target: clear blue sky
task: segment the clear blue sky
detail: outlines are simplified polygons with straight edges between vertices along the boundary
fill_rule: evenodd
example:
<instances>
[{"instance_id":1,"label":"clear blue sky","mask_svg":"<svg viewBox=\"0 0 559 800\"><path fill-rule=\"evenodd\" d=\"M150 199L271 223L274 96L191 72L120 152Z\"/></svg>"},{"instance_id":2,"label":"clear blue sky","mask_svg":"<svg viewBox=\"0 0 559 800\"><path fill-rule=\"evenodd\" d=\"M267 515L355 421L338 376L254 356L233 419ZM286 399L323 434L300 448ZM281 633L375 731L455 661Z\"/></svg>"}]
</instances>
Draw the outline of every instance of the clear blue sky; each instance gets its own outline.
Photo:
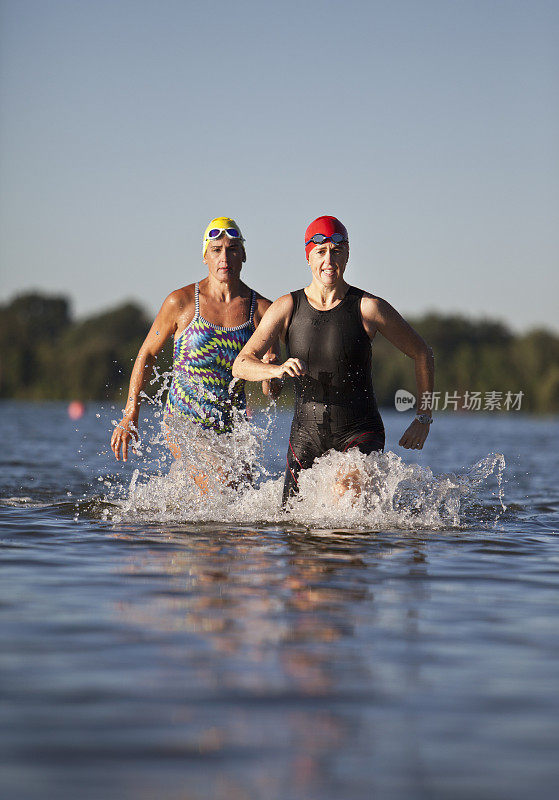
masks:
<instances>
[{"instance_id":1,"label":"clear blue sky","mask_svg":"<svg viewBox=\"0 0 559 800\"><path fill-rule=\"evenodd\" d=\"M236 217L247 239L246 281L272 299L308 282L302 237L308 221L325 212L342 218L349 230L352 248L347 280L383 296L406 315L434 310L500 318L519 331L539 324L559 329L559 3L534 0L385 0L381 2L193 2L174 0L6 0L1 3L0 80L0 300L31 288L70 295L75 313L82 316L134 298L154 313L168 292L203 275L200 236L210 217L225 214Z\"/></svg>"}]
</instances>

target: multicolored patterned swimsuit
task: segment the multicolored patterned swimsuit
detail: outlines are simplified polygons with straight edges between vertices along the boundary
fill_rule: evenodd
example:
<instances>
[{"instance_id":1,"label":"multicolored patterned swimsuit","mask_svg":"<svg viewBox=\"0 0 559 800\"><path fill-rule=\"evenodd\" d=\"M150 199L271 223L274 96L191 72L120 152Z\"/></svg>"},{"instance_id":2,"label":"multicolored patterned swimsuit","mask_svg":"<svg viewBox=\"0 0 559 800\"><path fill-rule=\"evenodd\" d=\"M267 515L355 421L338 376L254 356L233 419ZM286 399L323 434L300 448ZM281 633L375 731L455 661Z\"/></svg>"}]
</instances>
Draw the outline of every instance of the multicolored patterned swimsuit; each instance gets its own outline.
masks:
<instances>
[{"instance_id":1,"label":"multicolored patterned swimsuit","mask_svg":"<svg viewBox=\"0 0 559 800\"><path fill-rule=\"evenodd\" d=\"M244 381L239 381L231 391L233 362L256 328L253 319L256 303L256 294L252 291L249 319L241 325L231 328L214 325L200 316L199 303L199 284L195 283L195 316L182 333L175 339L173 358L173 375L165 409L167 414L179 413L205 428L212 429L222 433L232 431L235 409L243 411L246 407Z\"/></svg>"}]
</instances>

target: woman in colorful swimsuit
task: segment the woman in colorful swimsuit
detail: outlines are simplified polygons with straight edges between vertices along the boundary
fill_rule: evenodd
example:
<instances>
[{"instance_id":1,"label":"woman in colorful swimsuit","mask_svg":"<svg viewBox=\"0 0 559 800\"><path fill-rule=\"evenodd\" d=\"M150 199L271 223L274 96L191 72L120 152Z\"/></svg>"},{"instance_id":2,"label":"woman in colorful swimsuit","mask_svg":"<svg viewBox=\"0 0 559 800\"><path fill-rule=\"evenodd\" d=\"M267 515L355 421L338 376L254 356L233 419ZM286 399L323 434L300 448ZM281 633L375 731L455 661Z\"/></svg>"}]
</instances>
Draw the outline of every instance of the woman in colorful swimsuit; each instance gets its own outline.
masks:
<instances>
[{"instance_id":1,"label":"woman in colorful swimsuit","mask_svg":"<svg viewBox=\"0 0 559 800\"><path fill-rule=\"evenodd\" d=\"M237 377L255 381L290 376L294 378L296 391L295 410L287 452L287 464L284 488L284 501L297 491L299 471L310 467L315 459L331 449L345 451L355 447L367 454L384 449L384 428L376 403L371 374L371 341L378 331L414 361L418 398L433 391L434 360L431 349L410 325L385 300L349 285L343 277L349 256L349 242L346 228L336 217L322 216L310 223L305 236L305 249L312 275L311 283L307 287L283 296L272 304L255 333L241 351L233 367L233 374ZM431 416L428 410L416 416L399 441L404 448L421 449L428 435ZM282 364L270 363L264 354L279 337L285 341L289 358ZM357 477L351 473L341 477L337 489L341 493L349 487L356 488Z\"/></svg>"},{"instance_id":2,"label":"woman in colorful swimsuit","mask_svg":"<svg viewBox=\"0 0 559 800\"><path fill-rule=\"evenodd\" d=\"M202 253L209 275L202 280L173 291L165 300L137 356L132 373L124 416L112 433L111 446L116 458L127 460L130 439L137 435L141 392L151 373L156 358L169 336L174 335L173 375L166 406L166 417L181 415L197 425L221 434L232 431L235 413L244 411L246 402L242 383L231 393L232 365L237 355L250 338L271 303L240 280L240 273L246 257L243 237L237 224L232 218L220 217L212 220L204 232ZM169 446L177 458L180 453L171 436ZM263 392L269 394L270 384L266 378L263 382Z\"/></svg>"}]
</instances>

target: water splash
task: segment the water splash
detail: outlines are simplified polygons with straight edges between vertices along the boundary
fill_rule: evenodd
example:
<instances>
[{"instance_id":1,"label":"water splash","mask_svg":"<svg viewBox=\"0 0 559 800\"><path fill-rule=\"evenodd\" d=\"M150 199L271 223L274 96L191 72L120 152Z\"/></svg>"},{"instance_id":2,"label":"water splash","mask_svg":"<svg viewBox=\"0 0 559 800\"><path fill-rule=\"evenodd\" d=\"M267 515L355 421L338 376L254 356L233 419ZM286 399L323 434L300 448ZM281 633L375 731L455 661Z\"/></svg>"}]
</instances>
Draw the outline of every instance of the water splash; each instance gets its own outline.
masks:
<instances>
[{"instance_id":1,"label":"water splash","mask_svg":"<svg viewBox=\"0 0 559 800\"><path fill-rule=\"evenodd\" d=\"M502 491L500 479L504 465L503 454L489 454L463 474L434 475L430 468L406 463L394 452L376 453L367 456L357 451L346 453L331 451L315 462L312 469L301 474L299 482L300 492L298 497L290 503L290 511L301 522L309 526L323 525L352 527L397 528L430 528L460 527L463 523L464 508L475 493L497 469L499 494L502 505Z\"/></svg>"},{"instance_id":2,"label":"water splash","mask_svg":"<svg viewBox=\"0 0 559 800\"><path fill-rule=\"evenodd\" d=\"M394 452L363 454L356 450L345 453L330 451L315 461L311 469L301 472L299 479L299 493L284 509L280 505L284 478L272 475L263 463L263 445L270 432L274 416L270 414L262 428L244 418L239 419L233 433L218 436L182 418L171 419L154 440L160 444L170 432L183 457L171 463L169 470L152 476L136 469L124 497L111 496L112 506L104 515L111 521L184 523L188 522L285 523L312 527L339 527L354 529L385 529L392 528L437 529L467 525L467 505L485 490L489 477L496 474L499 509L495 523L504 510L502 477L505 461L503 454L490 454L461 474L434 475L429 467L406 463Z\"/></svg>"}]
</instances>

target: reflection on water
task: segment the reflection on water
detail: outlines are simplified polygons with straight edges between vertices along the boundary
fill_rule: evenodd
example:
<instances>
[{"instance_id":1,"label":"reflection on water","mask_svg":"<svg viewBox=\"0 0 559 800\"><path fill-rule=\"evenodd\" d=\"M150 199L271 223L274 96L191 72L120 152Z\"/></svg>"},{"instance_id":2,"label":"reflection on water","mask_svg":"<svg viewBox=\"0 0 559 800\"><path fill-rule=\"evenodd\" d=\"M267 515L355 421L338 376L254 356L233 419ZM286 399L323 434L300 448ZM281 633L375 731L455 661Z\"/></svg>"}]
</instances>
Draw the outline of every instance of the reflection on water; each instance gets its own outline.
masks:
<instances>
[{"instance_id":1,"label":"reflection on water","mask_svg":"<svg viewBox=\"0 0 559 800\"><path fill-rule=\"evenodd\" d=\"M188 781L188 798L225 797L359 798L373 793L391 797L463 795L521 797L530 786L550 787L555 767L544 745L559 733L555 657L559 652L557 582L546 574L552 543L546 543L547 558L534 563L535 545L527 536L488 538L487 534L368 533L236 528L100 528L82 523L74 529L58 525L58 559L45 561L49 552L31 532L6 552L7 577L1 592L15 610L14 626L3 622L4 653L21 654L5 665L5 757L14 776L12 786L25 786L28 796L184 797L183 781ZM515 755L520 747L534 768Z\"/></svg>"},{"instance_id":2,"label":"reflection on water","mask_svg":"<svg viewBox=\"0 0 559 800\"><path fill-rule=\"evenodd\" d=\"M0 503L0 683L2 690L0 741L0 797L96 800L208 800L342 800L471 797L493 800L555 799L559 776L556 755L559 738L559 578L557 544L559 513L555 485L559 454L553 443L557 423L529 420L441 418L430 435L430 452L362 463L379 489L379 513L349 501L335 525L320 509L330 495L321 493L339 465L327 459L308 477L307 502L294 513L277 516L275 477L282 470L283 450L264 455L269 473L235 505L224 492L211 509L226 515L211 523L206 506L188 506L180 482L153 463L116 464L103 454L109 426L85 415L81 432L70 429L65 407L3 406ZM501 462L485 460L490 447L506 454L505 498L498 480ZM401 436L401 418L394 411L393 430L387 414L388 443ZM123 496L98 497L118 485L125 487ZM464 464L479 465L464 485ZM132 469L139 469L135 491L129 492Z\"/></svg>"},{"instance_id":3,"label":"reflection on water","mask_svg":"<svg viewBox=\"0 0 559 800\"><path fill-rule=\"evenodd\" d=\"M123 573L138 576L155 572L169 577L165 591L146 599L145 608L136 604L118 609L130 621L165 629L203 633L217 649L231 654L242 650L245 658L261 661L263 652L269 644L296 644L300 642L328 642L352 632L341 613L347 604L371 598L366 586L328 580L335 574L366 566L351 541L345 548L343 540L331 535L337 546L326 547L324 538L317 540L311 535L290 536L273 543L269 541L263 547L260 535L217 529L210 540L189 535L187 547L174 552L147 551L141 561L133 557ZM392 548L386 548L382 554L388 556ZM162 531L160 535L169 541L169 535ZM127 535L119 532L120 539Z\"/></svg>"},{"instance_id":4,"label":"reflection on water","mask_svg":"<svg viewBox=\"0 0 559 800\"><path fill-rule=\"evenodd\" d=\"M417 541L413 546L385 542L371 543L370 537L333 531L319 535L273 531L265 533L228 529L212 531L209 537L161 531L149 533L161 537L167 547L147 549L141 559L132 554L118 570L126 576L161 581L165 575L164 588L113 606L118 622L145 630L186 634L186 650L204 648L205 657L188 676L199 702L221 707L220 723L196 730L198 750L227 758L230 748L273 749L285 761L280 781L266 768L251 774L249 786L263 793L248 796L280 797L287 779L292 797L303 797L319 788L329 797L338 780L332 770L331 755L338 751L358 754L369 727L357 721L354 710L362 704L383 706L383 671L354 645L376 621L375 600L368 573L377 569L381 561L396 556L406 559L409 581L402 623L405 637L411 642L419 630L419 602L429 595L422 578L428 577L426 557ZM249 791L222 774L219 785L212 785L212 792ZM411 659L404 679L408 686L419 681L419 669ZM266 738L254 740L254 724L259 726L266 725ZM195 714L190 706L181 719L190 728ZM137 532L117 534L137 540ZM207 658L213 663L211 671L203 668ZM166 658L175 661L173 652L167 650ZM268 730L270 716L277 720Z\"/></svg>"}]
</instances>

